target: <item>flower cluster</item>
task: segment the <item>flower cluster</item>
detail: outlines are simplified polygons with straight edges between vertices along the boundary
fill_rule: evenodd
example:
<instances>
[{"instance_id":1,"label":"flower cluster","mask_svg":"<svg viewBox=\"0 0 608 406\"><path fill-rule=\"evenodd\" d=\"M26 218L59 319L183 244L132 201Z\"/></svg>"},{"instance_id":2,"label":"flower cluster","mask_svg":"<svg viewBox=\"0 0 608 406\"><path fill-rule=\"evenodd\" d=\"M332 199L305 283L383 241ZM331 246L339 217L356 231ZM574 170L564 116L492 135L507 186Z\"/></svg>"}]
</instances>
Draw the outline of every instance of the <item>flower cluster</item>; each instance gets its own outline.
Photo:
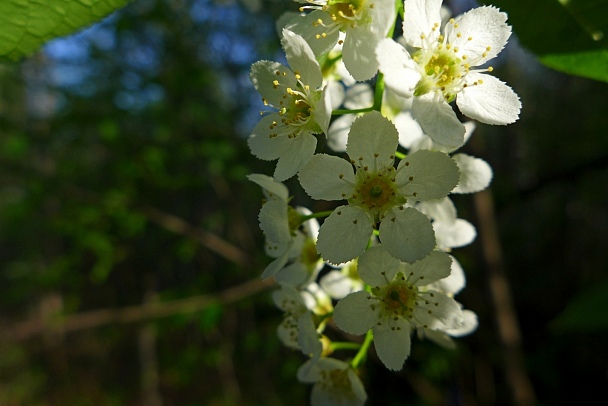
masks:
<instances>
[{"instance_id":1,"label":"flower cluster","mask_svg":"<svg viewBox=\"0 0 608 406\"><path fill-rule=\"evenodd\" d=\"M262 274L262 278L273 278L281 285L272 298L284 315L277 332L282 343L308 357L297 373L300 381L313 384L312 405L362 405L367 397L359 372L372 345L380 361L390 370L400 370L410 353L412 337L425 338L449 348L456 346L452 338L472 333L477 327L477 316L453 299L465 286L464 271L450 251L473 242L477 232L472 224L459 217L449 195L475 193L488 187L493 171L484 160L456 151L468 141L476 125L473 121L461 122L453 108L454 103L463 115L485 124L504 125L517 121L521 107L518 97L509 86L489 74L494 69L486 64L504 48L511 33L506 14L493 7L479 7L455 18L446 18L442 0L299 0L299 13L286 15L279 30L288 66L273 61L258 61L251 67L251 81L270 111L265 111L247 141L252 153L261 159L277 162L273 176L252 173L248 178L262 188L265 198L258 219L266 240L266 253L273 259ZM311 199L324 201L333 210L317 212L294 205L284 180L295 179ZM399 15L403 22L403 36L395 39L392 34ZM364 336L363 340L341 341L346 335L337 331Z\"/></svg>"}]
</instances>

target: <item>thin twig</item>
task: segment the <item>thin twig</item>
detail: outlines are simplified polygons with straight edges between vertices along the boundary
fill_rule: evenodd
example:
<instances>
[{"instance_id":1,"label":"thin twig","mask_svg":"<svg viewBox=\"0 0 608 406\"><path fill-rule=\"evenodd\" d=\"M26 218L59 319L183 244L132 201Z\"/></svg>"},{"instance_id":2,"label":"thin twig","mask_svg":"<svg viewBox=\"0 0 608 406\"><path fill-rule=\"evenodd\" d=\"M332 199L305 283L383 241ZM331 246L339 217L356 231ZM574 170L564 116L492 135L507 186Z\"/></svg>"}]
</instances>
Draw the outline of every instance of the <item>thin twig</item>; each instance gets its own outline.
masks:
<instances>
[{"instance_id":1,"label":"thin twig","mask_svg":"<svg viewBox=\"0 0 608 406\"><path fill-rule=\"evenodd\" d=\"M197 312L214 305L225 305L239 301L261 292L275 285L274 280L270 279L264 280L254 279L215 294L202 295L173 301L146 303L142 305L125 307L120 309L104 309L80 313L51 320L35 319L0 328L0 337L21 341L49 331L69 332L99 327L104 325L120 323L131 323L171 316L178 314Z\"/></svg>"},{"instance_id":2,"label":"thin twig","mask_svg":"<svg viewBox=\"0 0 608 406\"><path fill-rule=\"evenodd\" d=\"M180 218L170 214L161 211L153 207L148 206L140 209L145 214L149 220L164 228L177 234L183 235L194 239L198 241L203 245L230 261L235 263L243 267L247 267L250 263L248 255L243 251L214 234L192 226Z\"/></svg>"},{"instance_id":3,"label":"thin twig","mask_svg":"<svg viewBox=\"0 0 608 406\"><path fill-rule=\"evenodd\" d=\"M504 361L506 378L513 392L514 404L524 406L536 404L535 394L524 365L524 357L521 345L521 334L519 325L511 295L511 291L504 267L503 257L496 222L492 195L489 188L474 195L474 199L480 231L479 233L483 249L487 270L488 282L496 316L498 331L504 350Z\"/></svg>"}]
</instances>

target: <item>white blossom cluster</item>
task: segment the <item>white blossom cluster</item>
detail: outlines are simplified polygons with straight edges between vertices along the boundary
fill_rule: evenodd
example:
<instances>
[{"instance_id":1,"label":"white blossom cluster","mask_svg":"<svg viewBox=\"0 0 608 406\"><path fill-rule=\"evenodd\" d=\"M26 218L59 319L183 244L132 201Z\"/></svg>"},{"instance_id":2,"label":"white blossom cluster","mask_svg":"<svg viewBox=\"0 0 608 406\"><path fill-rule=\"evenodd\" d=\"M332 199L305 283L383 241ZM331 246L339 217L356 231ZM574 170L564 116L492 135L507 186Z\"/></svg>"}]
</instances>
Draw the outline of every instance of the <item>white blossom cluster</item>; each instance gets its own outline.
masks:
<instances>
[{"instance_id":1,"label":"white blossom cluster","mask_svg":"<svg viewBox=\"0 0 608 406\"><path fill-rule=\"evenodd\" d=\"M449 195L472 193L487 188L493 173L486 161L457 151L467 142L475 127L474 121L461 122L453 109L454 103L463 115L485 124L504 125L517 121L522 104L511 88L490 74L492 67L486 65L504 48L511 33L506 14L491 6L475 8L456 18L448 18L440 0L300 0L299 13L287 14L280 23L281 41L288 65L270 61L257 61L251 68L251 81L270 111L265 112L247 140L252 153L261 160L278 161L273 176L252 173L248 178L262 187L265 198L258 218L266 240L266 253L273 259L261 276L275 279L282 287L272 294L274 302L285 314L277 332L281 342L309 357L297 373L302 382L313 383L311 405L362 405L368 396L358 375L372 343L381 362L390 370L400 370L410 353L411 336L415 334L450 348L455 345L452 339L476 330L478 318L453 298L465 285L464 272L450 250L472 243L476 235L475 227L458 216ZM332 211L315 213L292 204L289 190L282 182L295 176L311 199L336 202ZM403 36L393 38L396 21L402 21ZM333 326L347 334L325 334ZM350 335L365 335L363 340L347 341ZM315 153L322 148L335 154ZM349 354L334 358L336 351Z\"/></svg>"}]
</instances>

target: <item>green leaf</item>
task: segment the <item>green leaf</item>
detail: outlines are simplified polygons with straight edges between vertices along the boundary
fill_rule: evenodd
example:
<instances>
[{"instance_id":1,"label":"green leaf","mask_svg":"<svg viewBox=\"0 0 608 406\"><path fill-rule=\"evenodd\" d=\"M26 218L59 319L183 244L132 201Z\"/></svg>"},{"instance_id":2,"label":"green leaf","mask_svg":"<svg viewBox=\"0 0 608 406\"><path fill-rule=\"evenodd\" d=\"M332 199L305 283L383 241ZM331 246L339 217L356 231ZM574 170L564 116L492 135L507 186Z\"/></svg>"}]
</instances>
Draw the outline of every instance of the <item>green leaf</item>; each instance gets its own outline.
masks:
<instances>
[{"instance_id":1,"label":"green leaf","mask_svg":"<svg viewBox=\"0 0 608 406\"><path fill-rule=\"evenodd\" d=\"M555 330L559 332L607 332L608 330L608 299L608 280L602 283L596 284L591 288L582 292L573 298L568 304L564 312L557 317L552 323Z\"/></svg>"},{"instance_id":2,"label":"green leaf","mask_svg":"<svg viewBox=\"0 0 608 406\"><path fill-rule=\"evenodd\" d=\"M608 4L608 0L491 0L483 3L495 5L508 14L510 23L521 44L538 56L540 62L553 69L571 74L608 82Z\"/></svg>"},{"instance_id":3,"label":"green leaf","mask_svg":"<svg viewBox=\"0 0 608 406\"><path fill-rule=\"evenodd\" d=\"M563 54L551 54L540 56L539 59L543 64L553 69L561 71L570 74L597 80L599 81L608 82L608 50L601 50Z\"/></svg>"},{"instance_id":4,"label":"green leaf","mask_svg":"<svg viewBox=\"0 0 608 406\"><path fill-rule=\"evenodd\" d=\"M35 51L44 43L53 38L69 34L94 23L126 4L130 0L0 0L0 60L15 61Z\"/></svg>"}]
</instances>

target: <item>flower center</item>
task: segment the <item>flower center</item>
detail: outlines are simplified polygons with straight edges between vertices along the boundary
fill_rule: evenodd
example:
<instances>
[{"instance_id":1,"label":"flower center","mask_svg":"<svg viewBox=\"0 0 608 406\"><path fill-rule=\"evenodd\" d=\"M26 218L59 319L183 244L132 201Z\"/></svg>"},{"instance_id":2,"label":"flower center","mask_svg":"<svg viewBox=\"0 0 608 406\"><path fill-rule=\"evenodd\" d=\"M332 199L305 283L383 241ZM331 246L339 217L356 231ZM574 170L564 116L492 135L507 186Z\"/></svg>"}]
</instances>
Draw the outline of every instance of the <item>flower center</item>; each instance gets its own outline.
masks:
<instances>
[{"instance_id":1,"label":"flower center","mask_svg":"<svg viewBox=\"0 0 608 406\"><path fill-rule=\"evenodd\" d=\"M293 207L289 206L288 207L288 212L287 216L289 229L292 235L296 236L295 235L296 230L298 229L302 222L302 216Z\"/></svg>"},{"instance_id":2,"label":"flower center","mask_svg":"<svg viewBox=\"0 0 608 406\"><path fill-rule=\"evenodd\" d=\"M367 23L372 21L365 9L372 8L374 4L370 4L368 8L364 7L366 0L328 0L325 5L318 5L325 1L313 0L307 0L311 3L317 5L300 7L300 11L304 11L304 9L320 9L328 13L331 18L332 22L327 25L320 20L313 23L313 26L321 25L328 30L322 34L318 34L317 38L325 37L333 33L338 30L344 31L348 28L355 28L361 23Z\"/></svg>"},{"instance_id":3,"label":"flower center","mask_svg":"<svg viewBox=\"0 0 608 406\"><path fill-rule=\"evenodd\" d=\"M280 123L274 120L269 129L278 131L268 135L272 138L282 135L286 135L290 138L295 138L304 131L321 132L321 129L313 118L314 108L320 97L321 92L317 90L311 90L310 87L302 82L300 72L294 71L293 73L297 82L293 88L288 86L281 82L281 78L287 75L287 73L276 70L277 79L272 82L274 89L279 89L283 92L282 99L276 107L280 116ZM269 103L264 100L265 105Z\"/></svg>"},{"instance_id":4,"label":"flower center","mask_svg":"<svg viewBox=\"0 0 608 406\"><path fill-rule=\"evenodd\" d=\"M302 262L311 273L315 269L316 265L320 258L320 255L317 253L315 240L311 238L307 238L305 241L300 258L301 258Z\"/></svg>"},{"instance_id":5,"label":"flower center","mask_svg":"<svg viewBox=\"0 0 608 406\"><path fill-rule=\"evenodd\" d=\"M335 396L334 400L343 399L354 399L354 394L352 387L351 382L348 376L348 369L333 369L328 371L322 371L321 374L323 378L320 383L331 393Z\"/></svg>"},{"instance_id":6,"label":"flower center","mask_svg":"<svg viewBox=\"0 0 608 406\"><path fill-rule=\"evenodd\" d=\"M346 20L352 20L361 7L363 1L352 0L354 1L330 1L328 2L330 13L333 19L334 16L339 17Z\"/></svg>"},{"instance_id":7,"label":"flower center","mask_svg":"<svg viewBox=\"0 0 608 406\"><path fill-rule=\"evenodd\" d=\"M400 280L391 283L382 288L378 288L378 290L375 294L382 303L382 315L387 318L404 317L409 318L413 310L417 295L416 294L417 289L407 283Z\"/></svg>"},{"instance_id":8,"label":"flower center","mask_svg":"<svg viewBox=\"0 0 608 406\"><path fill-rule=\"evenodd\" d=\"M413 58L419 64L422 75L421 79L417 85L414 94L416 97L433 91L440 92L448 103L454 100L456 93L462 89L463 79L465 75L468 71L469 65L464 63L456 54L456 49L450 46L450 44L444 45L440 43L432 50L421 50L415 53Z\"/></svg>"},{"instance_id":9,"label":"flower center","mask_svg":"<svg viewBox=\"0 0 608 406\"><path fill-rule=\"evenodd\" d=\"M355 204L366 210L372 215L376 222L380 220L388 210L397 205L405 203L404 199L397 194L397 187L395 183L394 173L394 168L390 167L377 172L369 173L364 167L357 171L357 179L355 191L349 200L350 204Z\"/></svg>"}]
</instances>

